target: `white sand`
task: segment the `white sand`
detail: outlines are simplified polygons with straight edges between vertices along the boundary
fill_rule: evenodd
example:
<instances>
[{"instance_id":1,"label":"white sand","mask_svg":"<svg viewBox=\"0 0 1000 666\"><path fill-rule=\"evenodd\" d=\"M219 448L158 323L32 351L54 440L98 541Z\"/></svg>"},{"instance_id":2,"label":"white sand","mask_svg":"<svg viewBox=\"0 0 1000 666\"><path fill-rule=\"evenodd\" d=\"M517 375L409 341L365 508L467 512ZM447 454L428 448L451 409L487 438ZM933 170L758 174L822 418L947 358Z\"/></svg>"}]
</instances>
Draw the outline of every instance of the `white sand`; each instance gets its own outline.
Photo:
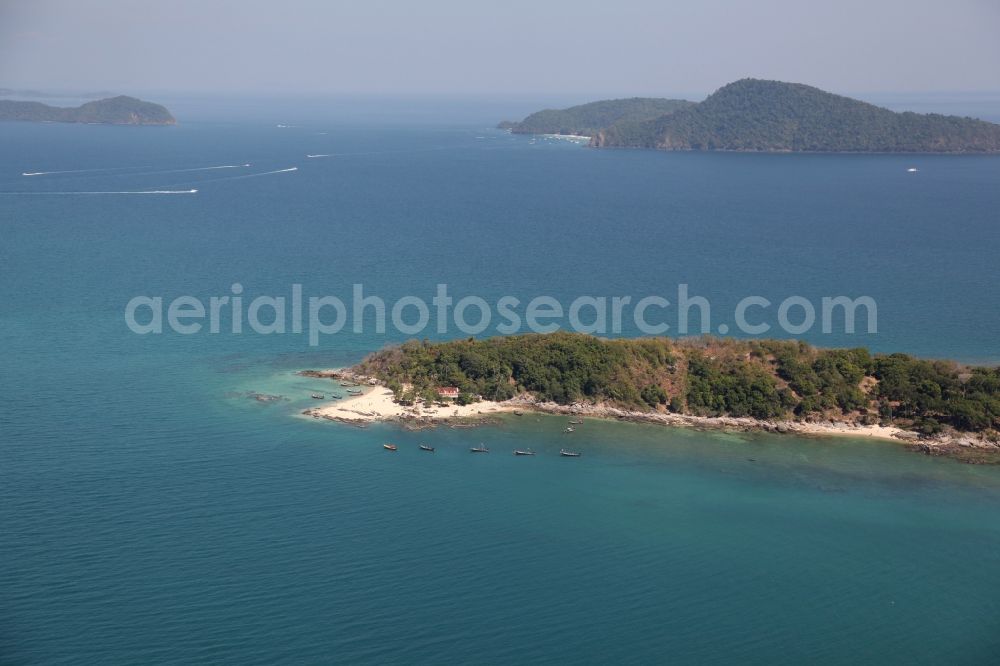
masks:
<instances>
[{"instance_id":1,"label":"white sand","mask_svg":"<svg viewBox=\"0 0 1000 666\"><path fill-rule=\"evenodd\" d=\"M907 432L900 428L893 426L867 425L868 426L846 424L791 422L791 431L804 434L825 435L843 435L862 438L867 437L885 439L898 439L900 435Z\"/></svg>"},{"instance_id":2,"label":"white sand","mask_svg":"<svg viewBox=\"0 0 1000 666\"><path fill-rule=\"evenodd\" d=\"M574 142L590 141L591 137L582 135L553 134L543 134L542 136L546 138L558 139L565 140L576 141Z\"/></svg>"},{"instance_id":3,"label":"white sand","mask_svg":"<svg viewBox=\"0 0 1000 666\"><path fill-rule=\"evenodd\" d=\"M406 418L422 418L436 420L452 418L475 417L494 413L509 412L519 407L510 403L499 403L485 401L463 406L455 405L425 408L422 404L411 406L403 406L393 401L393 392L383 387L366 387L363 395L348 397L334 402L326 403L307 412L325 418L353 422L370 422Z\"/></svg>"},{"instance_id":4,"label":"white sand","mask_svg":"<svg viewBox=\"0 0 1000 666\"><path fill-rule=\"evenodd\" d=\"M520 409L570 416L588 416L602 418L620 418L672 426L728 428L743 430L767 430L812 435L835 435L884 439L897 439L906 432L900 428L875 425L864 426L830 422L814 423L791 421L767 423L748 418L706 417L650 412L635 412L591 405L557 405L553 403L535 404L521 400L502 402L481 401L467 406L429 407L420 404L406 407L393 401L393 392L383 387L364 387L365 394L322 404L306 413L321 418L357 423L367 423L390 420L419 418L433 421L454 418L473 418L492 414L507 413Z\"/></svg>"},{"instance_id":5,"label":"white sand","mask_svg":"<svg viewBox=\"0 0 1000 666\"><path fill-rule=\"evenodd\" d=\"M830 422L764 421L743 417L703 417L660 412L636 412L603 405L579 403L568 405L536 402L531 396L526 394L504 402L481 401L467 406L450 405L446 407L415 405L406 407L394 402L392 392L382 386L362 386L363 394L321 404L304 412L306 416L340 421L361 425L377 421L418 420L425 423L450 419L470 419L522 410L566 416L571 418L588 417L625 420L678 427L713 428L725 430L774 432L818 436L842 436L915 442L918 434L893 426L865 425ZM955 433L942 435L932 440L921 440L931 446L965 446L995 450L999 445L980 436ZM354 380L367 382L368 378L354 376Z\"/></svg>"}]
</instances>

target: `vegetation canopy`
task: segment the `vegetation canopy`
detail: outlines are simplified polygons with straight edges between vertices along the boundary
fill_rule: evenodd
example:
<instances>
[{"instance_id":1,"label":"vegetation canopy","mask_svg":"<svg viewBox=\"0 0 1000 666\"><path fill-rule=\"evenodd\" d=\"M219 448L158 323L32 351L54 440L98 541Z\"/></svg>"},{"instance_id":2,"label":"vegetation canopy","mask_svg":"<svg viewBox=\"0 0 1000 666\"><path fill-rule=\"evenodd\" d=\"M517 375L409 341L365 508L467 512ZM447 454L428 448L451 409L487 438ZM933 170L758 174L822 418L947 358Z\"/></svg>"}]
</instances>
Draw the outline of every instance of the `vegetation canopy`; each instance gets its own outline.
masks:
<instances>
[{"instance_id":1,"label":"vegetation canopy","mask_svg":"<svg viewBox=\"0 0 1000 666\"><path fill-rule=\"evenodd\" d=\"M901 113L801 84L747 78L725 85L700 103L677 100L638 98L595 102L561 110L547 110L532 114L519 123L501 123L501 127L516 133L547 133L580 134L592 137L591 145L599 147L638 147L671 150L711 150L763 152L909 152L988 153L1000 152L1000 125L972 118L934 114Z\"/></svg>"},{"instance_id":2,"label":"vegetation canopy","mask_svg":"<svg viewBox=\"0 0 1000 666\"><path fill-rule=\"evenodd\" d=\"M164 106L126 96L119 96L86 103L78 107L68 108L50 106L39 102L0 100L0 120L29 121L143 125L171 125L176 123L175 119Z\"/></svg>"},{"instance_id":3,"label":"vegetation canopy","mask_svg":"<svg viewBox=\"0 0 1000 666\"><path fill-rule=\"evenodd\" d=\"M653 98L629 98L623 99L598 101L563 109L549 109L533 113L520 122L504 122L499 125L499 129L510 129L513 133L532 134L554 134L592 136L596 134L602 129L617 123L629 123L650 120L694 104L685 100Z\"/></svg>"},{"instance_id":4,"label":"vegetation canopy","mask_svg":"<svg viewBox=\"0 0 1000 666\"><path fill-rule=\"evenodd\" d=\"M711 337L677 340L666 338L602 339L587 335L561 332L434 343L412 341L371 354L354 370L381 379L404 400L435 400L438 387L459 387L459 401L505 400L526 392L538 400L566 404L581 402L613 406L632 410L667 411L694 415L794 419L820 418L899 426L932 435L946 428L975 432L992 431L1000 427L1000 368L967 367L952 362L921 360L904 354L872 355L865 349L819 349L796 341L716 339Z\"/></svg>"}]
</instances>

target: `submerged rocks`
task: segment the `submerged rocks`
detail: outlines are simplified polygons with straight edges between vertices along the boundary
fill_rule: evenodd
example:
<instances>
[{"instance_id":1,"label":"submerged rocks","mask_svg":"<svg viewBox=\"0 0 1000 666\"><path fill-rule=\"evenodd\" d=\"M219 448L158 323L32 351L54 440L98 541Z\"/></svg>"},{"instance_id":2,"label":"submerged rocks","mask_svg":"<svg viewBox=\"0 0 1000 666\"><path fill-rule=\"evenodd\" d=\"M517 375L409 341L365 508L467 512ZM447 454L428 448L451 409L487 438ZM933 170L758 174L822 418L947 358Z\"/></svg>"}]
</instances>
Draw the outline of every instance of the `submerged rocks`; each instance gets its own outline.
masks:
<instances>
[{"instance_id":1,"label":"submerged rocks","mask_svg":"<svg viewBox=\"0 0 1000 666\"><path fill-rule=\"evenodd\" d=\"M246 398L255 400L261 403L270 403L288 401L286 397L281 395L267 394L254 391L249 391L238 395L241 395Z\"/></svg>"}]
</instances>

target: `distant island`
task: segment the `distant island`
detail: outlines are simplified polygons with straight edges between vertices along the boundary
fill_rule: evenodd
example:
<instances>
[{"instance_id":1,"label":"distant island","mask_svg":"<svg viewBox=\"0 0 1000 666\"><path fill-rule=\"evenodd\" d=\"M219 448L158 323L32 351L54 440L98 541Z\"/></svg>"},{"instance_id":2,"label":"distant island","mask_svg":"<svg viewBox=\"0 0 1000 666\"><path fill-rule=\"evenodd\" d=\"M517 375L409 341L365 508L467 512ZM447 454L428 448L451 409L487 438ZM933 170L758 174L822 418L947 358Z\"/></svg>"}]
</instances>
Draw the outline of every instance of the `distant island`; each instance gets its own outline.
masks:
<instances>
[{"instance_id":1,"label":"distant island","mask_svg":"<svg viewBox=\"0 0 1000 666\"><path fill-rule=\"evenodd\" d=\"M605 339L575 333L552 333L433 343L413 341L371 354L354 368L331 374L307 372L313 376L333 376L362 384L378 384L388 389L382 400L370 398L359 411L350 404L354 398L306 412L310 415L348 421L393 418L415 424L459 416L528 409L566 414L611 417L662 424L899 438L925 453L958 457L969 462L1000 462L1000 368L971 367L952 362L923 360L903 354L872 355L865 349L821 349L796 341L727 339L706 337L675 340L667 338ZM448 407L442 408L444 393L449 395Z\"/></svg>"},{"instance_id":2,"label":"distant island","mask_svg":"<svg viewBox=\"0 0 1000 666\"><path fill-rule=\"evenodd\" d=\"M89 102L73 108L57 107L34 101L0 100L0 121L18 121L88 123L126 125L174 125L177 121L164 106L127 96L117 96Z\"/></svg>"},{"instance_id":3,"label":"distant island","mask_svg":"<svg viewBox=\"0 0 1000 666\"><path fill-rule=\"evenodd\" d=\"M591 137L591 147L631 147L681 151L916 153L1000 153L1000 125L972 118L934 114L900 113L802 84L745 78L722 87L699 104L677 100L641 100L646 102L673 103L672 108L651 116L656 104L638 104L636 100L615 100L596 102L559 111L541 111L518 123L504 122L499 127L518 133L582 134ZM599 116L587 109L601 109Z\"/></svg>"},{"instance_id":4,"label":"distant island","mask_svg":"<svg viewBox=\"0 0 1000 666\"><path fill-rule=\"evenodd\" d=\"M560 110L549 109L533 113L520 122L504 121L497 126L501 129L508 129L514 133L525 134L551 134L593 136L603 129L620 123L624 124L655 119L695 103L684 100L653 98L629 98L594 102Z\"/></svg>"}]
</instances>

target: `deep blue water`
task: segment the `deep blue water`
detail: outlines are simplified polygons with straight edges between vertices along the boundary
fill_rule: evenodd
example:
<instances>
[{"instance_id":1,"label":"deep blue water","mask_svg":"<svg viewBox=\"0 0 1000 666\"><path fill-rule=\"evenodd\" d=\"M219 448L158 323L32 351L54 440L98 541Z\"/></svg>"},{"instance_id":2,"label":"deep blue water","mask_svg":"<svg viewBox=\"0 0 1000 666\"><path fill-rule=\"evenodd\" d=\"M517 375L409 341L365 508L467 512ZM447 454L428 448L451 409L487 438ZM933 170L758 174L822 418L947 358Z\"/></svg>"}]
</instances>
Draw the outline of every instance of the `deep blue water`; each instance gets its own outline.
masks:
<instances>
[{"instance_id":1,"label":"deep blue water","mask_svg":"<svg viewBox=\"0 0 1000 666\"><path fill-rule=\"evenodd\" d=\"M135 295L224 295L238 281L247 295L286 295L294 282L308 294L349 296L353 282L390 301L409 293L429 300L440 282L456 296L552 295L566 303L581 295L675 295L678 282L711 300L714 330L743 296L872 296L878 302L878 334L808 333L813 343L998 362L1000 159L986 157L673 154L594 150L497 133L485 122L279 116L257 110L253 120L228 123L209 113L172 128L0 124L0 524L0 663L318 662L611 663L615 662L896 663L992 663L1000 653L1000 471L912 455L891 444L708 433L588 421L573 437L584 458L560 459L562 419L512 416L496 427L408 434L383 426L362 430L295 417L326 384L294 377L294 369L343 365L404 335L343 332L310 347L305 335L133 335L124 324L123 307ZM190 189L195 195L95 195L42 193ZM288 399L268 406L247 398L249 390L280 394ZM508 451L528 444L543 455L517 460ZM488 457L465 453L478 440L494 448ZM179 170L246 163L253 167L202 171ZM415 449L425 439L438 445L433 457ZM381 451L386 438L401 445L396 456ZM295 165L299 171L235 179ZM28 178L34 171L75 171Z\"/></svg>"}]
</instances>

